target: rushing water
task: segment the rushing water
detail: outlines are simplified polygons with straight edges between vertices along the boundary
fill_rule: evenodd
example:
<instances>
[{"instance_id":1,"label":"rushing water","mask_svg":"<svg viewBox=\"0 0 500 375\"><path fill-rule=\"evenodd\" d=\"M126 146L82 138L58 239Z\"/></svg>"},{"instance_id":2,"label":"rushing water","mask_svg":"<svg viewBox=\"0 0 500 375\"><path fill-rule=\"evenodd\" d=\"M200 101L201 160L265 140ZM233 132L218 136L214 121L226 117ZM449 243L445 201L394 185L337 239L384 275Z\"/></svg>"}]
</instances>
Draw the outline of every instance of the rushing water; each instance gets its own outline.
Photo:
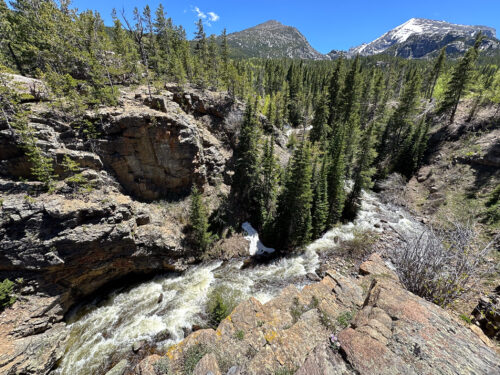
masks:
<instances>
[{"instance_id":1,"label":"rushing water","mask_svg":"<svg viewBox=\"0 0 500 375\"><path fill-rule=\"evenodd\" d=\"M308 272L313 272L319 267L320 259L317 253L335 247L338 239L348 240L353 238L356 231L365 230L382 231L381 219L399 233L418 232L422 230L421 224L413 220L409 214L399 208L381 203L375 195L364 194L362 208L355 222L336 227L308 246L304 253L299 256L283 258L267 264L241 270L242 261L214 262L193 267L181 275L162 276L128 289L114 292L104 301L88 305L81 309L69 319L68 328L70 333L65 356L55 373L59 375L92 375L101 373L111 361L116 361L129 354L133 344L140 340L164 341L166 345L180 341L184 336L184 332L196 324L203 324L202 318L207 296L213 288L222 285L238 290L244 297L253 296L264 303L277 294L287 284L294 283L300 287L304 282L304 277ZM257 241L251 241L252 246L257 246ZM248 233L254 237L256 233ZM241 246L248 246L247 242Z\"/></svg>"}]
</instances>

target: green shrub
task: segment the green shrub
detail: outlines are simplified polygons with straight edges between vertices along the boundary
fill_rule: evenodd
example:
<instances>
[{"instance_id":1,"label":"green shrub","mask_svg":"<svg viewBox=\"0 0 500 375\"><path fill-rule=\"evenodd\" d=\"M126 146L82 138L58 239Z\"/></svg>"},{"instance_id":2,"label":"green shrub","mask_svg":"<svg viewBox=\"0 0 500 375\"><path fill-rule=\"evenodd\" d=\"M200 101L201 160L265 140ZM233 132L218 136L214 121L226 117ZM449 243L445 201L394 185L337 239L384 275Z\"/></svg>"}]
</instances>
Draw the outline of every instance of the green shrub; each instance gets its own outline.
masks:
<instances>
[{"instance_id":1,"label":"green shrub","mask_svg":"<svg viewBox=\"0 0 500 375\"><path fill-rule=\"evenodd\" d=\"M293 150L296 146L298 144L298 140L295 134L296 133L292 133L289 138L286 147Z\"/></svg>"},{"instance_id":2,"label":"green shrub","mask_svg":"<svg viewBox=\"0 0 500 375\"><path fill-rule=\"evenodd\" d=\"M343 252L351 257L356 258L362 258L372 251L372 247L378 238L378 234L373 231L367 230L365 231L354 231L354 239L343 241L341 244L341 248Z\"/></svg>"},{"instance_id":3,"label":"green shrub","mask_svg":"<svg viewBox=\"0 0 500 375\"><path fill-rule=\"evenodd\" d=\"M16 300L15 294L14 296L13 294L14 286L14 282L13 282L8 279L4 279L4 281L0 283L0 309L2 309L12 305Z\"/></svg>"},{"instance_id":4,"label":"green shrub","mask_svg":"<svg viewBox=\"0 0 500 375\"><path fill-rule=\"evenodd\" d=\"M297 297L293 298L293 303L290 309L290 312L292 317L293 323L296 323L305 312L318 307L319 305L319 301L317 297L316 296L312 296L310 303L307 305L301 305Z\"/></svg>"},{"instance_id":5,"label":"green shrub","mask_svg":"<svg viewBox=\"0 0 500 375\"><path fill-rule=\"evenodd\" d=\"M80 167L77 162L71 159L68 155L64 155L64 158L62 164L64 171L69 175L65 180L70 186L74 187L87 187L88 180L80 172Z\"/></svg>"},{"instance_id":6,"label":"green shrub","mask_svg":"<svg viewBox=\"0 0 500 375\"><path fill-rule=\"evenodd\" d=\"M209 322L212 327L217 327L221 321L227 317L237 305L241 298L241 293L233 289L222 286L218 287L213 289L208 298L207 306L207 310L209 317Z\"/></svg>"},{"instance_id":7,"label":"green shrub","mask_svg":"<svg viewBox=\"0 0 500 375\"><path fill-rule=\"evenodd\" d=\"M317 308L319 305L319 301L317 297L316 296L312 296L311 301L309 306L312 310L312 308Z\"/></svg>"},{"instance_id":8,"label":"green shrub","mask_svg":"<svg viewBox=\"0 0 500 375\"><path fill-rule=\"evenodd\" d=\"M500 185L499 183L493 191L492 191L486 204L487 209L483 221L488 224L494 224L500 221Z\"/></svg>"},{"instance_id":9,"label":"green shrub","mask_svg":"<svg viewBox=\"0 0 500 375\"><path fill-rule=\"evenodd\" d=\"M300 318L302 314L306 311L305 307L301 305L297 297L296 296L293 300L293 303L290 309L290 312L292 317L293 323L296 323Z\"/></svg>"},{"instance_id":10,"label":"green shrub","mask_svg":"<svg viewBox=\"0 0 500 375\"><path fill-rule=\"evenodd\" d=\"M203 357L203 356L209 352L208 347L202 344L197 344L192 346L185 352L184 357L184 373L189 375L192 374L195 368L198 363Z\"/></svg>"},{"instance_id":11,"label":"green shrub","mask_svg":"<svg viewBox=\"0 0 500 375\"><path fill-rule=\"evenodd\" d=\"M347 328L350 324L350 323L353 318L353 313L349 311L348 311L341 313L337 318L337 322L340 327L343 328Z\"/></svg>"},{"instance_id":12,"label":"green shrub","mask_svg":"<svg viewBox=\"0 0 500 375\"><path fill-rule=\"evenodd\" d=\"M282 367L274 372L274 375L293 375L296 371L297 370L292 368L286 367Z\"/></svg>"}]
</instances>

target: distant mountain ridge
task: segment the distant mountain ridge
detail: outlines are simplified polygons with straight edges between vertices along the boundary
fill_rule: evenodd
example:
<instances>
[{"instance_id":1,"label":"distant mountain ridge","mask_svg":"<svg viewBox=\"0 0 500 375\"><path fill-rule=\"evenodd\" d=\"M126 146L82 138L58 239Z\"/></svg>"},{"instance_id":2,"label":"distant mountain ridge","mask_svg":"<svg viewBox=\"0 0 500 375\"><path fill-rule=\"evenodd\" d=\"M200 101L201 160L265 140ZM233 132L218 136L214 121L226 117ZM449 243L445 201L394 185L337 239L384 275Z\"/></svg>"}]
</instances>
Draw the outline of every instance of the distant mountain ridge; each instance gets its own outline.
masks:
<instances>
[{"instance_id":1,"label":"distant mountain ridge","mask_svg":"<svg viewBox=\"0 0 500 375\"><path fill-rule=\"evenodd\" d=\"M239 32L232 33L227 36L228 44L236 57L284 58L317 60L326 59L327 57L314 49L303 35L294 27L285 25L275 20L271 20Z\"/></svg>"},{"instance_id":2,"label":"distant mountain ridge","mask_svg":"<svg viewBox=\"0 0 500 375\"><path fill-rule=\"evenodd\" d=\"M482 32L485 37L481 46L481 51L488 53L493 53L500 50L500 42L496 37L496 31L493 27L452 24L444 21L438 21L420 18L412 18L403 24L387 32L373 41L353 48L344 53L348 58L357 55L368 56L380 54L388 54L405 58L424 58L434 56L441 48L446 47L447 54L451 56L463 54L473 43L478 32ZM331 58L335 58L342 52L334 50L327 55Z\"/></svg>"},{"instance_id":3,"label":"distant mountain ridge","mask_svg":"<svg viewBox=\"0 0 500 375\"><path fill-rule=\"evenodd\" d=\"M412 18L406 22L387 32L372 42L363 44L345 51L333 50L327 54L323 54L314 49L305 37L297 28L285 25L275 20L271 20L241 31L228 34L228 44L231 49L233 57L283 58L299 59L322 60L334 59L342 55L349 58L359 54L363 56L370 56L380 54L387 54L407 58L429 58L435 56L441 48L445 47L449 57L457 57L463 54L473 44L477 33L482 32L485 37L480 48L483 54L493 54L500 53L500 42L496 37L496 29L487 26L461 25L452 23L421 18Z\"/></svg>"}]
</instances>

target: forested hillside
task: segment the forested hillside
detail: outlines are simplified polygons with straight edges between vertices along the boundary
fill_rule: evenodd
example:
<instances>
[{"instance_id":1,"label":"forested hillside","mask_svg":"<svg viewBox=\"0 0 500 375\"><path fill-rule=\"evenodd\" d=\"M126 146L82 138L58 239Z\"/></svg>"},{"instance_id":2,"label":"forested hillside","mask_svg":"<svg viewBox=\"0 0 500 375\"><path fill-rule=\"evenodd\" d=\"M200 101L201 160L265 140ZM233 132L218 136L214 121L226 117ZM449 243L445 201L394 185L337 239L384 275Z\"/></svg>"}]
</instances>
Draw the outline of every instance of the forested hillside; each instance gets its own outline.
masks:
<instances>
[{"instance_id":1,"label":"forested hillside","mask_svg":"<svg viewBox=\"0 0 500 375\"><path fill-rule=\"evenodd\" d=\"M434 61L415 61L384 57L342 59L318 62L285 60L230 60L226 35L221 36L219 46L214 35L207 37L200 20L193 43L189 42L182 26L175 26L163 8L134 10L132 19L114 12L114 27L107 28L98 14L90 11L77 13L66 5L48 1L36 3L15 1L10 9L1 2L1 60L5 70L41 78L47 82L56 97L55 104L77 123L84 110L117 103L120 86L145 83L152 94L166 82L187 83L213 90L227 90L233 97L249 102L235 158L235 173L232 193L248 214L247 218L261 231L268 234L268 241L281 248L301 246L324 233L326 229L340 220L355 218L362 189L369 189L374 181L395 171L409 177L420 167L426 148L430 113L443 113L442 121L452 122L459 102L466 98L473 101L470 118L478 105L500 105L500 73L494 60L478 63L479 40L459 61L447 61L444 50ZM310 137L292 136L288 145L293 154L287 167L279 167L273 154L273 133L285 127L311 129ZM20 104L25 98L16 98L4 89L2 100L4 116L12 116L11 127L25 132ZM50 185L53 176L47 161L39 151L32 150L35 169L33 175ZM260 113L267 117L262 127L257 119ZM352 189L346 190L346 181L353 181Z\"/></svg>"}]
</instances>

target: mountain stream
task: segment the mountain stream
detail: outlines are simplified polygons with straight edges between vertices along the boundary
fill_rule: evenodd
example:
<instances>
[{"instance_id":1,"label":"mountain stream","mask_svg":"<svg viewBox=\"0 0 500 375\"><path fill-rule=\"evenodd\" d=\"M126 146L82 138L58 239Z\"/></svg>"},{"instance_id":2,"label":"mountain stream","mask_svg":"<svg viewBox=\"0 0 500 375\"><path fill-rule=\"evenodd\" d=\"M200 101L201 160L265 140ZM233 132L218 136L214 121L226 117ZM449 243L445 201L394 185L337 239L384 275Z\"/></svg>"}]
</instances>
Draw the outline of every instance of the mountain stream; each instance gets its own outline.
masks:
<instances>
[{"instance_id":1,"label":"mountain stream","mask_svg":"<svg viewBox=\"0 0 500 375\"><path fill-rule=\"evenodd\" d=\"M301 255L277 259L269 263L242 269L243 260L234 260L226 262L217 261L192 267L181 274L158 276L152 280L113 292L103 300L97 300L73 313L68 320L69 337L65 354L54 375L88 375L103 374L108 367L129 354L134 343L142 340L158 342L165 346L179 342L194 325L203 325L207 296L214 288L222 286L238 290L244 298L252 296L264 303L274 297L288 284L294 284L300 288L307 283L305 275L314 272L320 265L319 253L337 246L339 240L351 240L357 231L369 230L380 232L384 230L381 220L398 233L416 233L423 230L422 225L403 209L380 201L376 194L365 192L360 213L354 222L338 226L327 232L324 236L310 244ZM260 244L257 233L245 222L244 227L250 246L249 254L273 251Z\"/></svg>"}]
</instances>

